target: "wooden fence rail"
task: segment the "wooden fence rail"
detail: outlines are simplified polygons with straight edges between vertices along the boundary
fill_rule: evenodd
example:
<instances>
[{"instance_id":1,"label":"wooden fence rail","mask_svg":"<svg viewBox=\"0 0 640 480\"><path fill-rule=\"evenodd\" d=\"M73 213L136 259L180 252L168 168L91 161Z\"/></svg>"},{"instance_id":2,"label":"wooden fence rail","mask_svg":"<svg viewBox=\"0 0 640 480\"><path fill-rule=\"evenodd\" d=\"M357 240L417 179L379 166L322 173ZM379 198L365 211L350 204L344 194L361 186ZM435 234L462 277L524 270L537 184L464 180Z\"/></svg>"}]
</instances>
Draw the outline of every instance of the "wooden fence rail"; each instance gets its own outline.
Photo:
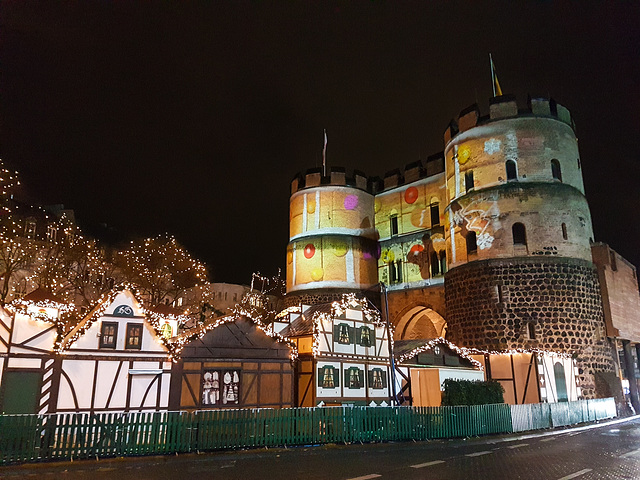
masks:
<instances>
[{"instance_id":1,"label":"wooden fence rail","mask_svg":"<svg viewBox=\"0 0 640 480\"><path fill-rule=\"evenodd\" d=\"M600 399L559 404L511 405L501 404L473 406L439 407L336 407L282 409L216 410L189 412L161 412L29 415L0 415L0 464L42 460L178 453L236 448L336 443L420 440L461 437L514 432L597 420L616 416L614 399Z\"/></svg>"}]
</instances>

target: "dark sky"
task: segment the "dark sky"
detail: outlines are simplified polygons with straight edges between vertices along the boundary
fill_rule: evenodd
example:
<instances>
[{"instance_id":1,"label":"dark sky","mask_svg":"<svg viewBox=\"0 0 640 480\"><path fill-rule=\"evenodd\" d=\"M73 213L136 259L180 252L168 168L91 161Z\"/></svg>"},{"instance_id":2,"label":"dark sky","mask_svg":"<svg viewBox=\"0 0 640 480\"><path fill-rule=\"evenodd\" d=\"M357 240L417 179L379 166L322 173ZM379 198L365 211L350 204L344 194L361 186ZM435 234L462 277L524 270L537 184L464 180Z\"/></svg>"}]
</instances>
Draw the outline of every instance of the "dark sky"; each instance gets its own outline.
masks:
<instances>
[{"instance_id":1,"label":"dark sky","mask_svg":"<svg viewBox=\"0 0 640 480\"><path fill-rule=\"evenodd\" d=\"M79 224L91 232L102 222L126 236L172 233L195 255L207 263L216 282L249 283L252 271L273 275L284 263L288 232L288 198L291 178L298 172L320 164L324 127L328 131L328 163L378 176L443 149L442 136L448 121L476 101L486 113L491 90L488 54L492 52L504 93L514 93L523 105L527 94L551 96L572 111L577 127L587 195L591 207L596 239L607 243L640 267L640 7L638 2L454 2L346 1L218 2L203 5L192 2L1 2L0 7L0 153L5 162L20 171L24 182L46 203L62 203L75 210Z\"/></svg>"}]
</instances>

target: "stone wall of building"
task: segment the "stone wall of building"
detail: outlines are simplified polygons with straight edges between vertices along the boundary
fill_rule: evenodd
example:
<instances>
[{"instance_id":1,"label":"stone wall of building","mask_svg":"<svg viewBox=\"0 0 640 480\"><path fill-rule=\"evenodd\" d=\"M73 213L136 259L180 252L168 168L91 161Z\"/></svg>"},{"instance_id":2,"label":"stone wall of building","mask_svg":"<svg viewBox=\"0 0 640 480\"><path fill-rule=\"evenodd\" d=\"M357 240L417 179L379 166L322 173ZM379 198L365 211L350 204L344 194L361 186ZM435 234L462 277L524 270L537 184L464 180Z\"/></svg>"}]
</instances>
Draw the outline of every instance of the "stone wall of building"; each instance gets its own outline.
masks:
<instances>
[{"instance_id":1,"label":"stone wall of building","mask_svg":"<svg viewBox=\"0 0 640 480\"><path fill-rule=\"evenodd\" d=\"M518 258L477 261L450 270L445 277L445 298L448 326L447 336L449 340L460 346L504 352L514 349L540 349L552 352L575 354L579 370L578 376L583 396L588 399L598 396L595 377L598 372L615 372L611 346L605 335L603 311L597 272L590 262L578 259L547 257L538 259L519 257Z\"/></svg>"}]
</instances>

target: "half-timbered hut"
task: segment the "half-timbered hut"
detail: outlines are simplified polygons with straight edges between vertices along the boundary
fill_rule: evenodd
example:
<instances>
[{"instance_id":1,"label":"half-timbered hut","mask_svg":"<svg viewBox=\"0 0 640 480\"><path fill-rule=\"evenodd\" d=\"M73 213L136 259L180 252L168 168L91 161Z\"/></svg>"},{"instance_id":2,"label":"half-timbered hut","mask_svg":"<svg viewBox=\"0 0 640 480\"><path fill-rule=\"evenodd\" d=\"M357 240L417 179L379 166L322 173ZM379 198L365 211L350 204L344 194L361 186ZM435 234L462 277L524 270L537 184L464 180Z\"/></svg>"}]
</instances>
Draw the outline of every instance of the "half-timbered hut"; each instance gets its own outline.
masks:
<instances>
[{"instance_id":1,"label":"half-timbered hut","mask_svg":"<svg viewBox=\"0 0 640 480\"><path fill-rule=\"evenodd\" d=\"M305 305L289 308L281 313L273 324L274 330L297 343L299 354L296 376L297 406L334 405L385 405L390 403L389 330L381 319L379 312L364 299L358 299L354 294L345 294L341 301L329 304Z\"/></svg>"},{"instance_id":2,"label":"half-timbered hut","mask_svg":"<svg viewBox=\"0 0 640 480\"><path fill-rule=\"evenodd\" d=\"M172 356L167 339L162 336L160 323L153 312L144 309L142 305L129 290L113 291L66 335L56 347L60 355L59 385L56 407L57 412L89 412L166 410L168 406L170 377L172 365Z\"/></svg>"},{"instance_id":3,"label":"half-timbered hut","mask_svg":"<svg viewBox=\"0 0 640 480\"><path fill-rule=\"evenodd\" d=\"M442 399L442 386L444 381L448 379L478 381L483 381L485 377L481 364L462 350L443 338L437 338L428 340L396 340L394 344L394 351L398 397L402 402L415 406L440 406Z\"/></svg>"},{"instance_id":4,"label":"half-timbered hut","mask_svg":"<svg viewBox=\"0 0 640 480\"><path fill-rule=\"evenodd\" d=\"M62 332L63 324L62 316L70 307L59 301L49 292L43 289L37 289L20 299L16 299L6 309L0 309L0 412L10 414L49 413L56 407L51 403L55 392L54 371L57 363L53 345Z\"/></svg>"},{"instance_id":5,"label":"half-timbered hut","mask_svg":"<svg viewBox=\"0 0 640 480\"><path fill-rule=\"evenodd\" d=\"M229 315L218 318L197 328L183 333L172 340L179 358L173 368L170 399L170 408L182 410L237 408L281 408L294 406L293 396L294 374L293 361L298 353L295 344L272 332L262 322L262 309L250 295Z\"/></svg>"}]
</instances>

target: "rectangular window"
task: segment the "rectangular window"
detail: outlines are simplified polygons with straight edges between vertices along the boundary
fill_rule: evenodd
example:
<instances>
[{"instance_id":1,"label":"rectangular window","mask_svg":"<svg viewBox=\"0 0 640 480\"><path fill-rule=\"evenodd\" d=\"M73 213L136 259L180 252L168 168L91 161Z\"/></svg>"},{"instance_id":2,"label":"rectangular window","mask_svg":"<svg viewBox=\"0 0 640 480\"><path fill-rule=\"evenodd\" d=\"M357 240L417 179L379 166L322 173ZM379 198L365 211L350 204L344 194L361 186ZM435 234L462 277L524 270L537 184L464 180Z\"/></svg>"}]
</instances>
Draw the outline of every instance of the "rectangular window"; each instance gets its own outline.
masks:
<instances>
[{"instance_id":1,"label":"rectangular window","mask_svg":"<svg viewBox=\"0 0 640 480\"><path fill-rule=\"evenodd\" d=\"M465 187L466 191L469 191L474 188L474 175L472 170L465 172Z\"/></svg>"},{"instance_id":2,"label":"rectangular window","mask_svg":"<svg viewBox=\"0 0 640 480\"><path fill-rule=\"evenodd\" d=\"M373 389L381 389L386 388L387 384L386 377L386 372L379 368L374 368L368 372L368 377L369 387Z\"/></svg>"},{"instance_id":3,"label":"rectangular window","mask_svg":"<svg viewBox=\"0 0 640 480\"><path fill-rule=\"evenodd\" d=\"M138 323L127 323L127 332L126 336L125 349L135 349L140 350L141 348L142 339L143 325Z\"/></svg>"},{"instance_id":4,"label":"rectangular window","mask_svg":"<svg viewBox=\"0 0 640 480\"><path fill-rule=\"evenodd\" d=\"M359 345L366 347L371 347L373 343L372 339L373 333L370 328L366 326L363 326L358 329L359 331Z\"/></svg>"},{"instance_id":5,"label":"rectangular window","mask_svg":"<svg viewBox=\"0 0 640 480\"><path fill-rule=\"evenodd\" d=\"M340 375L339 369L329 365L318 368L318 387L325 388L338 388L340 383L339 381Z\"/></svg>"},{"instance_id":6,"label":"rectangular window","mask_svg":"<svg viewBox=\"0 0 640 480\"><path fill-rule=\"evenodd\" d=\"M101 333L99 345L99 348L108 348L115 349L116 347L117 331L118 323L114 322L102 322L101 329Z\"/></svg>"},{"instance_id":7,"label":"rectangular window","mask_svg":"<svg viewBox=\"0 0 640 480\"><path fill-rule=\"evenodd\" d=\"M354 328L346 324L342 323L334 326L334 343L342 344L346 345L354 343Z\"/></svg>"},{"instance_id":8,"label":"rectangular window","mask_svg":"<svg viewBox=\"0 0 640 480\"><path fill-rule=\"evenodd\" d=\"M227 405L239 405L240 372L240 370L207 370L203 372L202 383L202 406Z\"/></svg>"},{"instance_id":9,"label":"rectangular window","mask_svg":"<svg viewBox=\"0 0 640 480\"><path fill-rule=\"evenodd\" d=\"M440 224L439 204L431 204L430 209L431 225L432 227L437 226Z\"/></svg>"},{"instance_id":10,"label":"rectangular window","mask_svg":"<svg viewBox=\"0 0 640 480\"><path fill-rule=\"evenodd\" d=\"M344 370L344 386L349 389L359 389L364 387L364 372L356 367L350 367Z\"/></svg>"},{"instance_id":11,"label":"rectangular window","mask_svg":"<svg viewBox=\"0 0 640 480\"><path fill-rule=\"evenodd\" d=\"M391 236L395 236L398 235L398 219L397 215L391 215L390 220Z\"/></svg>"}]
</instances>

